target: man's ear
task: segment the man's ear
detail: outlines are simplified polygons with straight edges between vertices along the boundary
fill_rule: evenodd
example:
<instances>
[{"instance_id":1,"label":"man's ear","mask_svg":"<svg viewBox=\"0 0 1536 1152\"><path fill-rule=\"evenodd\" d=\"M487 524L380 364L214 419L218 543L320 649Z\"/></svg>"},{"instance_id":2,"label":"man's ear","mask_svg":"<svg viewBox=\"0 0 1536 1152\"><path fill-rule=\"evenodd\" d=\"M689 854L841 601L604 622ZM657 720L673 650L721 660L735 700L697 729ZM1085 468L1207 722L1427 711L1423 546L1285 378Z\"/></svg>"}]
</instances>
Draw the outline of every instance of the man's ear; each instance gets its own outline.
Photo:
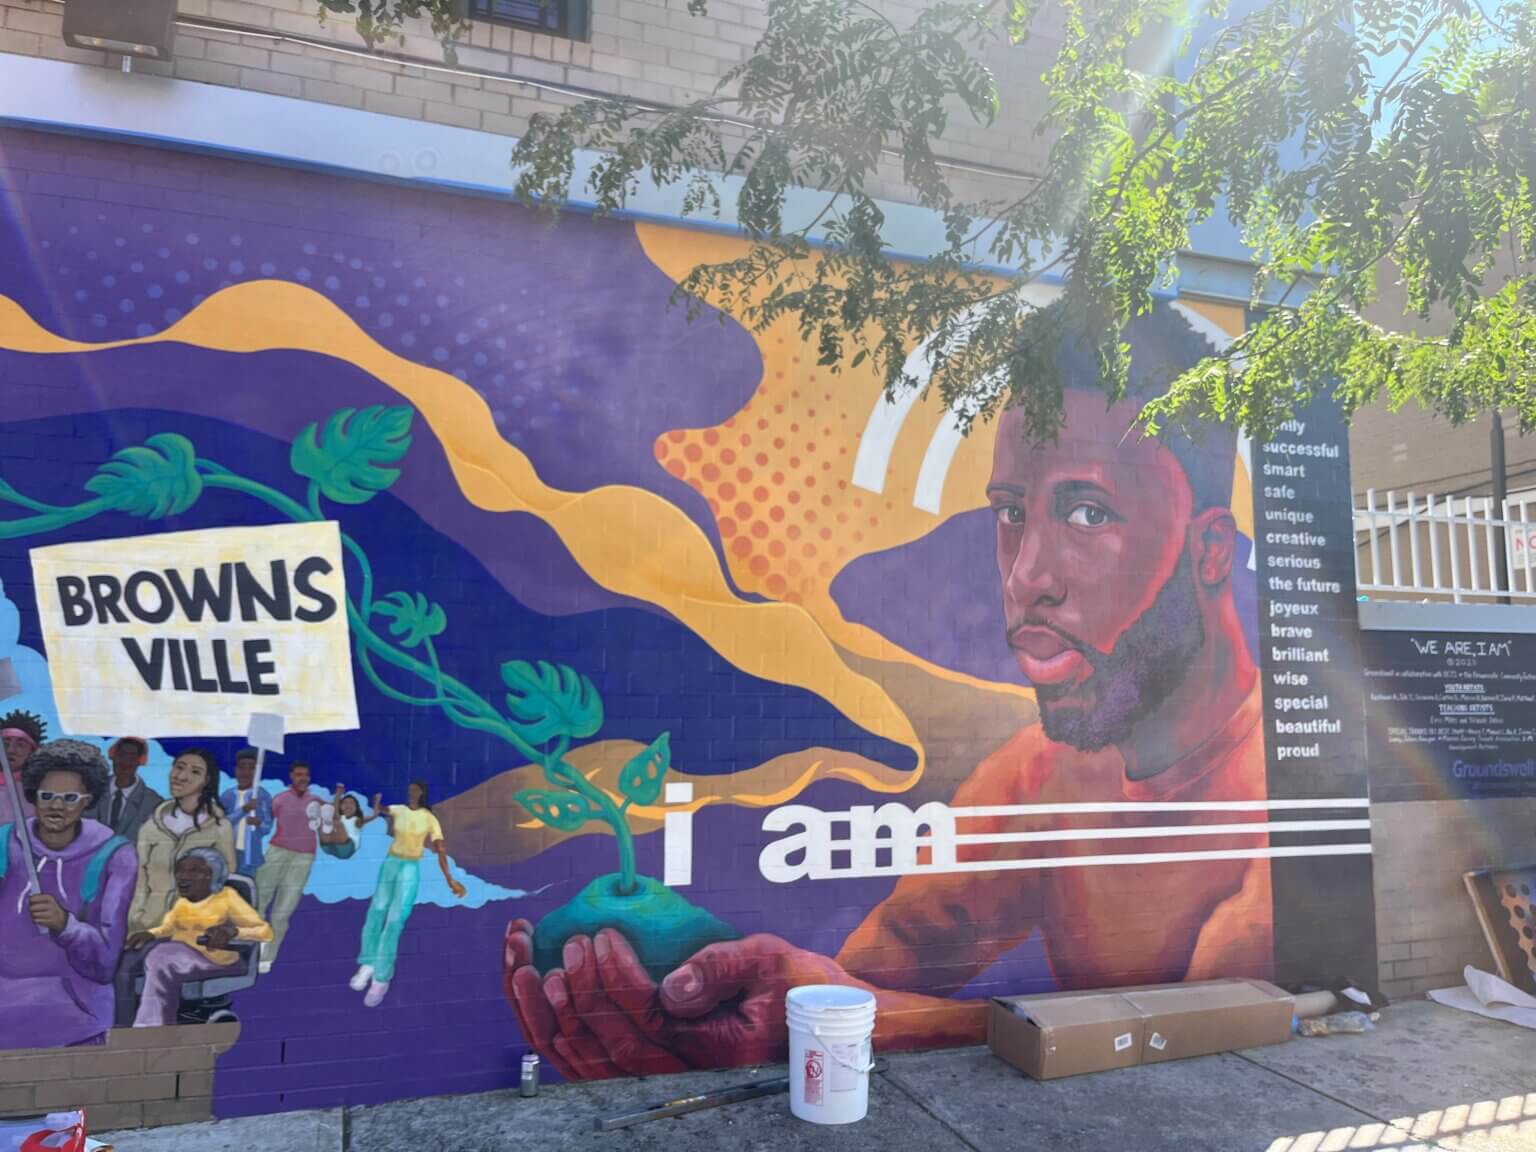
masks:
<instances>
[{"instance_id":1,"label":"man's ear","mask_svg":"<svg viewBox=\"0 0 1536 1152\"><path fill-rule=\"evenodd\" d=\"M1237 529L1235 520L1228 508L1214 506L1198 514L1191 523L1190 531L1193 549L1195 577L1205 586L1213 586L1226 582L1230 577L1236 551Z\"/></svg>"}]
</instances>

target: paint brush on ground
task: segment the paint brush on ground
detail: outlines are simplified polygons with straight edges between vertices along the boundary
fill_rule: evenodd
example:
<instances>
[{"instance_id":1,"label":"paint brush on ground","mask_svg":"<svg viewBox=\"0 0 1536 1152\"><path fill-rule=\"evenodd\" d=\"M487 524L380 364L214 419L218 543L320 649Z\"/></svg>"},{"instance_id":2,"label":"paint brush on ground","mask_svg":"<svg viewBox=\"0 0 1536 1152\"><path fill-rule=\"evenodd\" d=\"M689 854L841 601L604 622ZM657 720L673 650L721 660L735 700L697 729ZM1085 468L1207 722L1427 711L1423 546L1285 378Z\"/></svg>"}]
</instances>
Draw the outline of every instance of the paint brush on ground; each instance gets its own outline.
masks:
<instances>
[{"instance_id":1,"label":"paint brush on ground","mask_svg":"<svg viewBox=\"0 0 1536 1152\"><path fill-rule=\"evenodd\" d=\"M785 1092L789 1086L789 1078L785 1076L765 1079L651 1105L634 1111L596 1119L595 1129L602 1132L613 1131L654 1120L673 1118L695 1112ZM887 1060L877 1060L871 1071L876 1074L884 1071L890 1066Z\"/></svg>"}]
</instances>

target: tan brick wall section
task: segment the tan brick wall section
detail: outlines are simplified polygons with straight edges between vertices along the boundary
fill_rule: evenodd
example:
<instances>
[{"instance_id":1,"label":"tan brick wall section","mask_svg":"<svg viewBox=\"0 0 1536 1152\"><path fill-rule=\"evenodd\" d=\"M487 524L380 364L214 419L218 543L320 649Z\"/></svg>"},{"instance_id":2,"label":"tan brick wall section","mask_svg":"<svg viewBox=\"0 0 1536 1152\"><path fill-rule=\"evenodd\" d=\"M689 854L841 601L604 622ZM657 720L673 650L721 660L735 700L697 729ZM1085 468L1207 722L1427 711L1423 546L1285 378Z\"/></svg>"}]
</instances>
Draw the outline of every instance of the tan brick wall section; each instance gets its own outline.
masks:
<instances>
[{"instance_id":1,"label":"tan brick wall section","mask_svg":"<svg viewBox=\"0 0 1536 1152\"><path fill-rule=\"evenodd\" d=\"M27 1115L85 1107L92 1130L176 1124L210 1119L215 1058L233 1044L239 1032L236 1023L112 1031L104 1047L10 1051L0 1053L0 1115Z\"/></svg>"},{"instance_id":2,"label":"tan brick wall section","mask_svg":"<svg viewBox=\"0 0 1536 1152\"><path fill-rule=\"evenodd\" d=\"M489 24L476 24L457 50L459 66L504 79L445 73L258 36L183 27L178 33L173 61L135 63L138 71L340 105L511 136L521 135L533 113L555 111L577 99L509 79L551 83L666 104L683 103L712 94L725 73L741 61L766 25L766 0L711 0L709 17L692 17L684 0L592 0L591 41L581 42ZM1048 18L1033 44L998 48L991 62L1004 94L1004 115L990 127L961 114L953 117L939 150L954 162L1025 173L1039 171L1049 142L1034 135L1030 110L1043 106L1039 76L1058 47ZM314 0L179 0L179 12L185 19L229 21L271 33L323 40L346 49L365 49L352 21L329 13L321 24ZM0 51L116 68L119 57L67 47L61 37L62 7L51 0L0 0ZM968 197L1017 197L1030 186L1027 181L949 169L958 193ZM424 21L417 21L389 51L427 64L444 65L443 52ZM893 199L910 200L895 162L884 167L870 191ZM909 18L915 6L887 0L879 6L898 19Z\"/></svg>"},{"instance_id":3,"label":"tan brick wall section","mask_svg":"<svg viewBox=\"0 0 1536 1152\"><path fill-rule=\"evenodd\" d=\"M1491 971L1494 965L1463 881L1463 873L1478 868L1536 863L1536 798L1374 804L1371 814L1379 965L1381 988L1389 997L1400 998L1462 983L1462 969L1469 964Z\"/></svg>"}]
</instances>

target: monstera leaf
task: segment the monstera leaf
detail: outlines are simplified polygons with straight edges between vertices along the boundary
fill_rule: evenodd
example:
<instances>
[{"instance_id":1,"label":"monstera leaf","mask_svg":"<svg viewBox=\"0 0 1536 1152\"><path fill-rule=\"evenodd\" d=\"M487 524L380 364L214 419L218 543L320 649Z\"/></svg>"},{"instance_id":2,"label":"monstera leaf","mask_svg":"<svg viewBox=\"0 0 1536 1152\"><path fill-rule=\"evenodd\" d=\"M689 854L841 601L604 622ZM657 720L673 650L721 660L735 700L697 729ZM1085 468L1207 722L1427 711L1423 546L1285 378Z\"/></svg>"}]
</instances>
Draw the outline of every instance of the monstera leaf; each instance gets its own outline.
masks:
<instances>
[{"instance_id":1,"label":"monstera leaf","mask_svg":"<svg viewBox=\"0 0 1536 1152\"><path fill-rule=\"evenodd\" d=\"M184 512L196 502L203 490L202 480L197 471L195 449L190 441L178 434L162 433L148 438L145 444L120 450L87 481L85 489L105 499L113 510L136 516L155 519Z\"/></svg>"},{"instance_id":2,"label":"monstera leaf","mask_svg":"<svg viewBox=\"0 0 1536 1152\"><path fill-rule=\"evenodd\" d=\"M523 738L534 744L542 744L556 737L583 738L593 735L600 729L603 719L602 701L589 679L567 666L540 661L537 668L524 661L511 661L501 667L503 679L510 691L506 697L507 706Z\"/></svg>"},{"instance_id":3,"label":"monstera leaf","mask_svg":"<svg viewBox=\"0 0 1536 1152\"><path fill-rule=\"evenodd\" d=\"M446 615L440 606L429 601L420 593L413 595L404 591L396 591L373 605L373 612L390 620L389 631L403 647L409 649L417 647L427 639L441 634L446 628Z\"/></svg>"},{"instance_id":4,"label":"monstera leaf","mask_svg":"<svg viewBox=\"0 0 1536 1152\"><path fill-rule=\"evenodd\" d=\"M661 793L664 778L670 766L670 733L664 732L654 742L628 762L620 772L618 782L621 793L632 802L642 805L654 804Z\"/></svg>"},{"instance_id":5,"label":"monstera leaf","mask_svg":"<svg viewBox=\"0 0 1536 1152\"><path fill-rule=\"evenodd\" d=\"M408 406L371 406L361 410L343 409L333 413L321 431L315 423L306 427L294 441L289 459L294 472L316 483L322 494L332 502L352 505L364 503L393 484L399 475L399 469L387 466L399 462L411 444L410 428L414 411Z\"/></svg>"},{"instance_id":6,"label":"monstera leaf","mask_svg":"<svg viewBox=\"0 0 1536 1152\"><path fill-rule=\"evenodd\" d=\"M523 789L514 794L514 802L523 807L548 827L567 832L577 831L596 815L585 798L576 793L534 789Z\"/></svg>"}]
</instances>

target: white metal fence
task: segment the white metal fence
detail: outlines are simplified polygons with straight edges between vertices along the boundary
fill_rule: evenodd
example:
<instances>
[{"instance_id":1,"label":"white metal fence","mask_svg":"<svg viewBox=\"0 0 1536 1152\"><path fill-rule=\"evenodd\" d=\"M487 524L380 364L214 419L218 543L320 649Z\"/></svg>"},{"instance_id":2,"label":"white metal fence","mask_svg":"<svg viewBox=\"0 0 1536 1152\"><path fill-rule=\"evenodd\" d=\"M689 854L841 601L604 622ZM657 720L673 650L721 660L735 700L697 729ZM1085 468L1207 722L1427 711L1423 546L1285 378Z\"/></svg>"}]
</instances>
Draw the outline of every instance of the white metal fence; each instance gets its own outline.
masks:
<instances>
[{"instance_id":1,"label":"white metal fence","mask_svg":"<svg viewBox=\"0 0 1536 1152\"><path fill-rule=\"evenodd\" d=\"M1363 506L1354 509L1354 536L1358 590L1369 597L1492 603L1506 596L1511 603L1536 603L1536 492L1510 498L1498 509L1490 498L1383 493L1367 490Z\"/></svg>"}]
</instances>

